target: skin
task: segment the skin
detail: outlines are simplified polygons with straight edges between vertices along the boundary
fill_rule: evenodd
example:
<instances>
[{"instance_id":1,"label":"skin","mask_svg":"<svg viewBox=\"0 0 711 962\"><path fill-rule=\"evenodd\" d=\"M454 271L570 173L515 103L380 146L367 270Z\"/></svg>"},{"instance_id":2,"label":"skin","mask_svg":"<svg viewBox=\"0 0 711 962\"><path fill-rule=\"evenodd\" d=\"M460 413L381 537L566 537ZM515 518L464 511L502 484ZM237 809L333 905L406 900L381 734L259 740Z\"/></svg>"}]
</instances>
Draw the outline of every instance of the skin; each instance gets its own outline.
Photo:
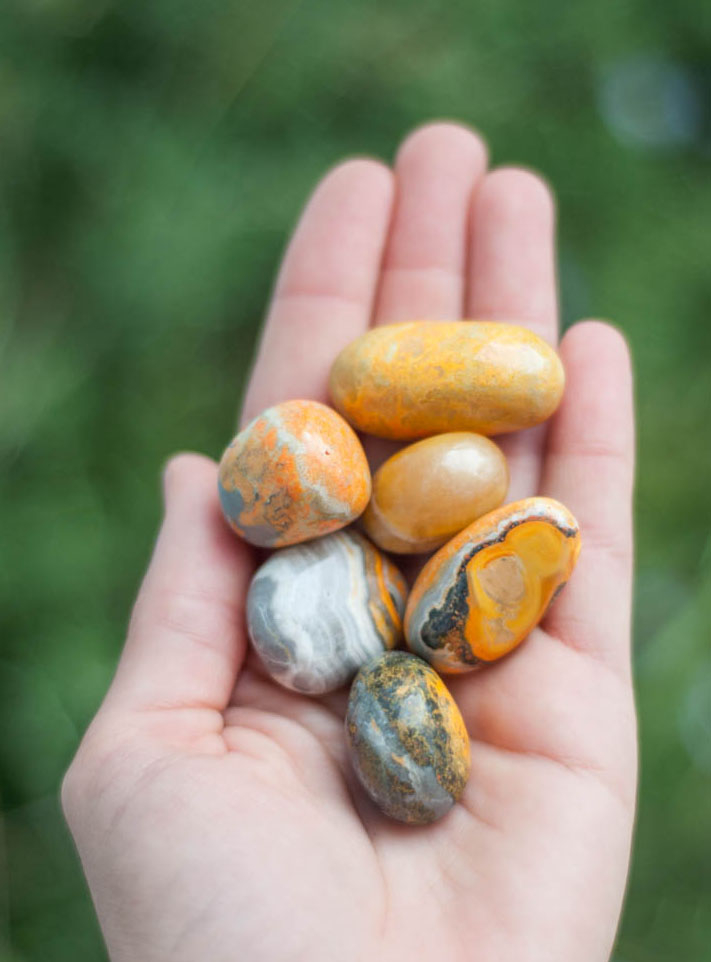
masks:
<instances>
[{"instance_id":1,"label":"skin","mask_svg":"<svg viewBox=\"0 0 711 962\"><path fill-rule=\"evenodd\" d=\"M255 559L219 516L215 463L197 455L179 455L165 471L166 517L136 605L116 677L65 778L62 801L81 856L112 960L251 960L401 960L434 957L452 962L504 960L600 962L610 956L627 876L636 787L636 732L630 669L631 498L633 471L631 376L626 342L611 326L587 321L570 329L559 346L568 377L564 401L550 424L504 439L511 470L510 500L540 493L562 500L579 520L585 547L571 581L541 626L515 654L478 673L450 680L471 739L472 775L461 802L433 826L413 828L387 820L358 789L345 755L343 691L316 701L281 689L265 679L247 653L243 602ZM486 173L486 149L476 133L452 124L433 124L409 134L391 170L372 160L350 160L326 175L310 200L285 255L245 402L244 420L285 397L325 398L329 364L339 350L372 323L422 317L449 319L471 316L519 320L550 341L557 339L553 205L549 189L535 174L508 167ZM370 450L375 462L394 449L381 443Z\"/></svg>"}]
</instances>

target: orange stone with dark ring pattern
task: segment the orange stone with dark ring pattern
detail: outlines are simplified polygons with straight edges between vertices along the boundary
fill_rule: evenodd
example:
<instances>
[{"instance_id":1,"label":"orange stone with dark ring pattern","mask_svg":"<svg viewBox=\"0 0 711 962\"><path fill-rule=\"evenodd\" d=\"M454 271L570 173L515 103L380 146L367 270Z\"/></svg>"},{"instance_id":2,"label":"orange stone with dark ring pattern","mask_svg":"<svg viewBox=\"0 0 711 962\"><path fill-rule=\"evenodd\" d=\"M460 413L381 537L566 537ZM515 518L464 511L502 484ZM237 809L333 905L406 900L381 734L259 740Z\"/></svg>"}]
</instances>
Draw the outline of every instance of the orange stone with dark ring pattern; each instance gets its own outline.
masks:
<instances>
[{"instance_id":1,"label":"orange stone with dark ring pattern","mask_svg":"<svg viewBox=\"0 0 711 962\"><path fill-rule=\"evenodd\" d=\"M414 321L375 327L348 345L336 358L330 374L330 391L333 404L356 429L378 436L398 440L413 440L444 432L470 431L489 436L526 428L546 420L559 405L564 387L564 370L555 350L533 332L514 324L485 321Z\"/></svg>"},{"instance_id":2,"label":"orange stone with dark ring pattern","mask_svg":"<svg viewBox=\"0 0 711 962\"><path fill-rule=\"evenodd\" d=\"M290 400L267 409L242 430L225 451L219 466L218 487L223 512L229 524L242 538L258 546L272 548L287 546L331 533L354 521L365 510L371 491L371 477L365 454L355 433L339 414L324 404L308 400Z\"/></svg>"},{"instance_id":3,"label":"orange stone with dark ring pattern","mask_svg":"<svg viewBox=\"0 0 711 962\"><path fill-rule=\"evenodd\" d=\"M484 516L462 531L435 554L420 572L409 597L405 618L405 634L409 647L443 673L462 673L496 660L516 648L539 622L572 573L581 548L579 525L571 513L558 501L542 497L533 497L507 505Z\"/></svg>"}]
</instances>

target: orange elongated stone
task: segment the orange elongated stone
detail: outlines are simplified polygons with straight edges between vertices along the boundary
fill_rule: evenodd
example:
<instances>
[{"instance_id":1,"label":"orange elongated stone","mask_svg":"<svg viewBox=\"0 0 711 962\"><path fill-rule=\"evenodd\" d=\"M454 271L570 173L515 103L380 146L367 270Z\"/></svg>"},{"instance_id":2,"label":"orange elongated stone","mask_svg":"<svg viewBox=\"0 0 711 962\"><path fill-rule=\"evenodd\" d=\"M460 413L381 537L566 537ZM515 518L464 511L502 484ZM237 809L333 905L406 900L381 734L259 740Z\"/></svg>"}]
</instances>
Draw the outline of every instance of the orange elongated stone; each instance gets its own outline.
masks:
<instances>
[{"instance_id":1,"label":"orange elongated stone","mask_svg":"<svg viewBox=\"0 0 711 962\"><path fill-rule=\"evenodd\" d=\"M311 400L290 400L267 409L241 431L224 452L218 471L218 487L222 509L228 523L241 537L255 545L273 548L299 543L338 530L356 519L366 507L371 491L370 472L362 446L351 427L331 408Z\"/></svg>"},{"instance_id":2,"label":"orange elongated stone","mask_svg":"<svg viewBox=\"0 0 711 962\"><path fill-rule=\"evenodd\" d=\"M499 658L514 649L540 621L554 598L568 580L577 560L581 544L579 526L569 510L552 498L534 497L507 505L484 516L462 531L435 554L421 571L410 594L405 617L405 633L409 647L443 673L462 673Z\"/></svg>"},{"instance_id":3,"label":"orange elongated stone","mask_svg":"<svg viewBox=\"0 0 711 962\"><path fill-rule=\"evenodd\" d=\"M540 423L552 414L560 402L564 386L564 369L554 349L531 331L513 324L485 321L412 321L373 328L347 346L337 357L330 373L330 391L333 404L359 431L397 440L411 440L449 431L471 431L486 435L510 432Z\"/></svg>"},{"instance_id":4,"label":"orange elongated stone","mask_svg":"<svg viewBox=\"0 0 711 962\"><path fill-rule=\"evenodd\" d=\"M490 439L474 433L455 432L434 436L407 446L384 462L374 475L371 499L361 521L366 532L377 545L387 551L408 554L432 551L479 517L503 503L508 486L508 470L506 460L500 448Z\"/></svg>"}]
</instances>

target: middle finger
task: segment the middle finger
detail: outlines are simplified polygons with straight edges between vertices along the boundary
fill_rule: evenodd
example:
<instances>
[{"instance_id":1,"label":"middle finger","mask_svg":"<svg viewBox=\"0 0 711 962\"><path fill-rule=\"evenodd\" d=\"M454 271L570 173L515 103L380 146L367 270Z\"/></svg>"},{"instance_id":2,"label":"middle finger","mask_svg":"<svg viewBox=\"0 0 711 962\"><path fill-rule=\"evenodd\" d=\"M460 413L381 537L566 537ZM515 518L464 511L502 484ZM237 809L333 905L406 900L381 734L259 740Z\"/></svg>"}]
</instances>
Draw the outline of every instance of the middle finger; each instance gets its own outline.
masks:
<instances>
[{"instance_id":1,"label":"middle finger","mask_svg":"<svg viewBox=\"0 0 711 962\"><path fill-rule=\"evenodd\" d=\"M399 149L395 164L396 186L395 210L386 247L374 318L376 324L418 319L458 319L462 316L467 259L469 209L472 194L486 167L487 157L484 142L471 130L452 123L433 123L416 130L407 137Z\"/></svg>"}]
</instances>

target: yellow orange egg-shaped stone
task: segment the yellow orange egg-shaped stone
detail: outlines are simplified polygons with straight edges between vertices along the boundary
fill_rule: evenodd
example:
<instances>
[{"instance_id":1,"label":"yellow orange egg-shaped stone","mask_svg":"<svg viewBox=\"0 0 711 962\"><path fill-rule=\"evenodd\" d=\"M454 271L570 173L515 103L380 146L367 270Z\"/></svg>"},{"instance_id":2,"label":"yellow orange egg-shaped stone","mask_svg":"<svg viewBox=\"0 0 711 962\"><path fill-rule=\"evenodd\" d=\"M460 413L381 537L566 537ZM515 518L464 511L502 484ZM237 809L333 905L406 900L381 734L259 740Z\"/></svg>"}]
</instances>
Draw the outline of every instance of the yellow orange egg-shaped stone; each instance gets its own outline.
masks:
<instances>
[{"instance_id":1,"label":"yellow orange egg-shaped stone","mask_svg":"<svg viewBox=\"0 0 711 962\"><path fill-rule=\"evenodd\" d=\"M551 415L560 402L564 385L564 370L555 350L533 332L514 324L484 321L412 321L373 328L346 347L336 358L330 374L330 391L333 404L357 429L378 436L399 440L411 440L449 431L471 431L487 435L514 431L540 423Z\"/></svg>"},{"instance_id":2,"label":"yellow orange egg-shaped stone","mask_svg":"<svg viewBox=\"0 0 711 962\"><path fill-rule=\"evenodd\" d=\"M465 432L455 432L433 436L405 447L382 464L373 477L372 496L361 522L369 537L382 549L398 553L419 553L434 550L476 519L503 503L508 486L508 468L503 453L493 441L481 435Z\"/></svg>"},{"instance_id":3,"label":"yellow orange egg-shaped stone","mask_svg":"<svg viewBox=\"0 0 711 962\"><path fill-rule=\"evenodd\" d=\"M514 649L540 621L553 599L566 583L576 563L581 546L579 527L574 517L563 505L553 499L534 497L507 505L484 516L462 531L435 554L423 568L414 585L406 608L405 633L409 647L441 672L461 673L497 659Z\"/></svg>"},{"instance_id":4,"label":"yellow orange egg-shaped stone","mask_svg":"<svg viewBox=\"0 0 711 962\"><path fill-rule=\"evenodd\" d=\"M223 512L231 527L245 540L262 547L282 547L325 535L349 524L361 514L367 504L371 490L371 478L365 454L355 433L339 414L325 405L309 400L290 400L267 409L244 428L226 449L219 466L218 487Z\"/></svg>"}]
</instances>

